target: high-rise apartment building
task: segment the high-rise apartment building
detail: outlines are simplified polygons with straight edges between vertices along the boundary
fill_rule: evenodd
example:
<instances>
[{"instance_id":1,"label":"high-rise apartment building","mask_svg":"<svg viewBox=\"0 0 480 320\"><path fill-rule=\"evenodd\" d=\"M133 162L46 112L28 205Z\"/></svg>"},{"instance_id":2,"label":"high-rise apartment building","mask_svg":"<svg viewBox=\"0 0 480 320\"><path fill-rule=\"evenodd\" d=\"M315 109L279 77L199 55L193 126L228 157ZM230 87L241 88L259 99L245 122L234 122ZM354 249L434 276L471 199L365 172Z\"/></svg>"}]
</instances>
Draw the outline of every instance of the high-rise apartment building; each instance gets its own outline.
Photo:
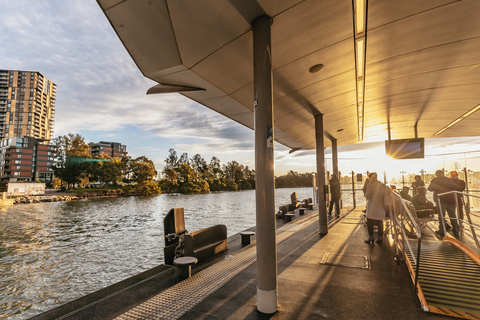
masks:
<instances>
[{"instance_id":1,"label":"high-rise apartment building","mask_svg":"<svg viewBox=\"0 0 480 320\"><path fill-rule=\"evenodd\" d=\"M44 140L50 140L53 130L56 94L56 84L49 80L38 72L11 70L0 70L0 139L12 137L22 137L26 136Z\"/></svg>"},{"instance_id":2,"label":"high-rise apartment building","mask_svg":"<svg viewBox=\"0 0 480 320\"><path fill-rule=\"evenodd\" d=\"M53 131L56 94L56 84L49 80L38 72L11 70L0 70L0 179L1 183L10 182L29 182L42 181L48 184L53 181L53 172L52 167L54 160L54 147L49 144Z\"/></svg>"},{"instance_id":3,"label":"high-rise apartment building","mask_svg":"<svg viewBox=\"0 0 480 320\"><path fill-rule=\"evenodd\" d=\"M92 157L100 155L106 155L112 157L116 157L121 158L128 155L128 153L126 150L126 146L116 142L111 142L101 141L97 143L90 143L89 145L90 149L90 153Z\"/></svg>"}]
</instances>

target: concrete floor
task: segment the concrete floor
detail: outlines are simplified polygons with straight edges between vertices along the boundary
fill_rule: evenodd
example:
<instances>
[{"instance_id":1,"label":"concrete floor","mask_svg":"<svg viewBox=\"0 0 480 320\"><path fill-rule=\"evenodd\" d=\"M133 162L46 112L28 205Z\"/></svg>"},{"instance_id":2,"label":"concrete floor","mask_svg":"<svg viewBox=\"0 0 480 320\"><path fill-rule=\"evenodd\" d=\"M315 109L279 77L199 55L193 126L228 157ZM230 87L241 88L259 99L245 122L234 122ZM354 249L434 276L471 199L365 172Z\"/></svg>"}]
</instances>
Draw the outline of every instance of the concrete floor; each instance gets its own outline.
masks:
<instances>
[{"instance_id":1,"label":"concrete floor","mask_svg":"<svg viewBox=\"0 0 480 320\"><path fill-rule=\"evenodd\" d=\"M271 315L260 314L256 309L256 264L254 263L214 293L190 309L179 319L445 319L449 317L428 313L422 311L409 274L405 264L397 265L394 260L394 247L390 237L381 244L370 245L363 242L367 237L367 231L363 221L361 209L343 209L341 218L329 220L329 233L322 237L318 234L318 215L314 213L308 217L302 218L297 215L293 223L299 223L301 219L308 220L302 229L292 233L287 238L278 244L278 299L279 312ZM365 256L370 257L371 269L363 269ZM329 252L328 264L320 263ZM279 228L278 237L285 231Z\"/></svg>"}]
</instances>

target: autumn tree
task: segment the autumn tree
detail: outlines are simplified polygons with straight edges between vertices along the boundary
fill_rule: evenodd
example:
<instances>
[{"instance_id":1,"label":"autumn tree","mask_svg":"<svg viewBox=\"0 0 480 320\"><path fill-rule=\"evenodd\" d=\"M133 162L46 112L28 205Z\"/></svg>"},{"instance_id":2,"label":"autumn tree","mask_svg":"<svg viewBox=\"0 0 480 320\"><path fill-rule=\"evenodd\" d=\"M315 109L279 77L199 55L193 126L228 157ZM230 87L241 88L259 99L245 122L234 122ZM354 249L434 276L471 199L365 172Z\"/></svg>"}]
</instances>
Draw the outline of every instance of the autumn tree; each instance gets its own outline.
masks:
<instances>
[{"instance_id":1,"label":"autumn tree","mask_svg":"<svg viewBox=\"0 0 480 320\"><path fill-rule=\"evenodd\" d=\"M129 172L132 177L132 181L138 183L148 181L153 181L153 179L157 174L154 163L150 160L144 156L142 156L137 158L130 161L129 164Z\"/></svg>"}]
</instances>

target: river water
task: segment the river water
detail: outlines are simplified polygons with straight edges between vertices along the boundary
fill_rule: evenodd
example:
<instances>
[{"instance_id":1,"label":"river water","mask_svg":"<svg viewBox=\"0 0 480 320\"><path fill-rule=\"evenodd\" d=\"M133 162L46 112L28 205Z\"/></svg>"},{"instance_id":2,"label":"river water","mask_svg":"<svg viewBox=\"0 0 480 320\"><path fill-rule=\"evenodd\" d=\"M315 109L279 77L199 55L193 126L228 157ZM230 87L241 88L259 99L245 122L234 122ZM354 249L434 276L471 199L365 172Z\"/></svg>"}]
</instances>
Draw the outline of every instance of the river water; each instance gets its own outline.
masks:
<instances>
[{"instance_id":1,"label":"river water","mask_svg":"<svg viewBox=\"0 0 480 320\"><path fill-rule=\"evenodd\" d=\"M230 236L255 225L255 195L253 190L233 192L220 192L192 195L161 195L153 197L134 197L95 199L66 202L23 204L0 208L0 318L25 319L125 279L163 263L163 218L172 207L184 207L186 229L193 231L217 224L226 224ZM313 188L276 189L276 207L290 202L290 194L295 190L298 194L298 199L312 198Z\"/></svg>"}]
</instances>

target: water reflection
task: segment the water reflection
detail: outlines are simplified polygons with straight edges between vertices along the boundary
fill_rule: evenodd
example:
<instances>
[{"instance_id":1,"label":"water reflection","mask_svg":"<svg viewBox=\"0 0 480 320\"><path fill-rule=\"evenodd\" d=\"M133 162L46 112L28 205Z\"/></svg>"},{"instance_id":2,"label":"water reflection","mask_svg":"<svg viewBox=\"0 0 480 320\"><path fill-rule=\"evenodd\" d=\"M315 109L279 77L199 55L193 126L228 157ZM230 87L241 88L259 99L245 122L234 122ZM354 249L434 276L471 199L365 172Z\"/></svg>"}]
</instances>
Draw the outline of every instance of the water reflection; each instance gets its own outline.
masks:
<instances>
[{"instance_id":1,"label":"water reflection","mask_svg":"<svg viewBox=\"0 0 480 320\"><path fill-rule=\"evenodd\" d=\"M226 224L229 236L255 225L255 210L254 191L214 193L199 195L163 195L155 197L132 197L18 205L0 208L0 318L25 319L149 269L163 263L163 218L170 208L185 207L186 228L193 231L219 223ZM300 199L312 197L312 188L278 189L276 193L277 205L289 203L291 192L297 191Z\"/></svg>"}]
</instances>

